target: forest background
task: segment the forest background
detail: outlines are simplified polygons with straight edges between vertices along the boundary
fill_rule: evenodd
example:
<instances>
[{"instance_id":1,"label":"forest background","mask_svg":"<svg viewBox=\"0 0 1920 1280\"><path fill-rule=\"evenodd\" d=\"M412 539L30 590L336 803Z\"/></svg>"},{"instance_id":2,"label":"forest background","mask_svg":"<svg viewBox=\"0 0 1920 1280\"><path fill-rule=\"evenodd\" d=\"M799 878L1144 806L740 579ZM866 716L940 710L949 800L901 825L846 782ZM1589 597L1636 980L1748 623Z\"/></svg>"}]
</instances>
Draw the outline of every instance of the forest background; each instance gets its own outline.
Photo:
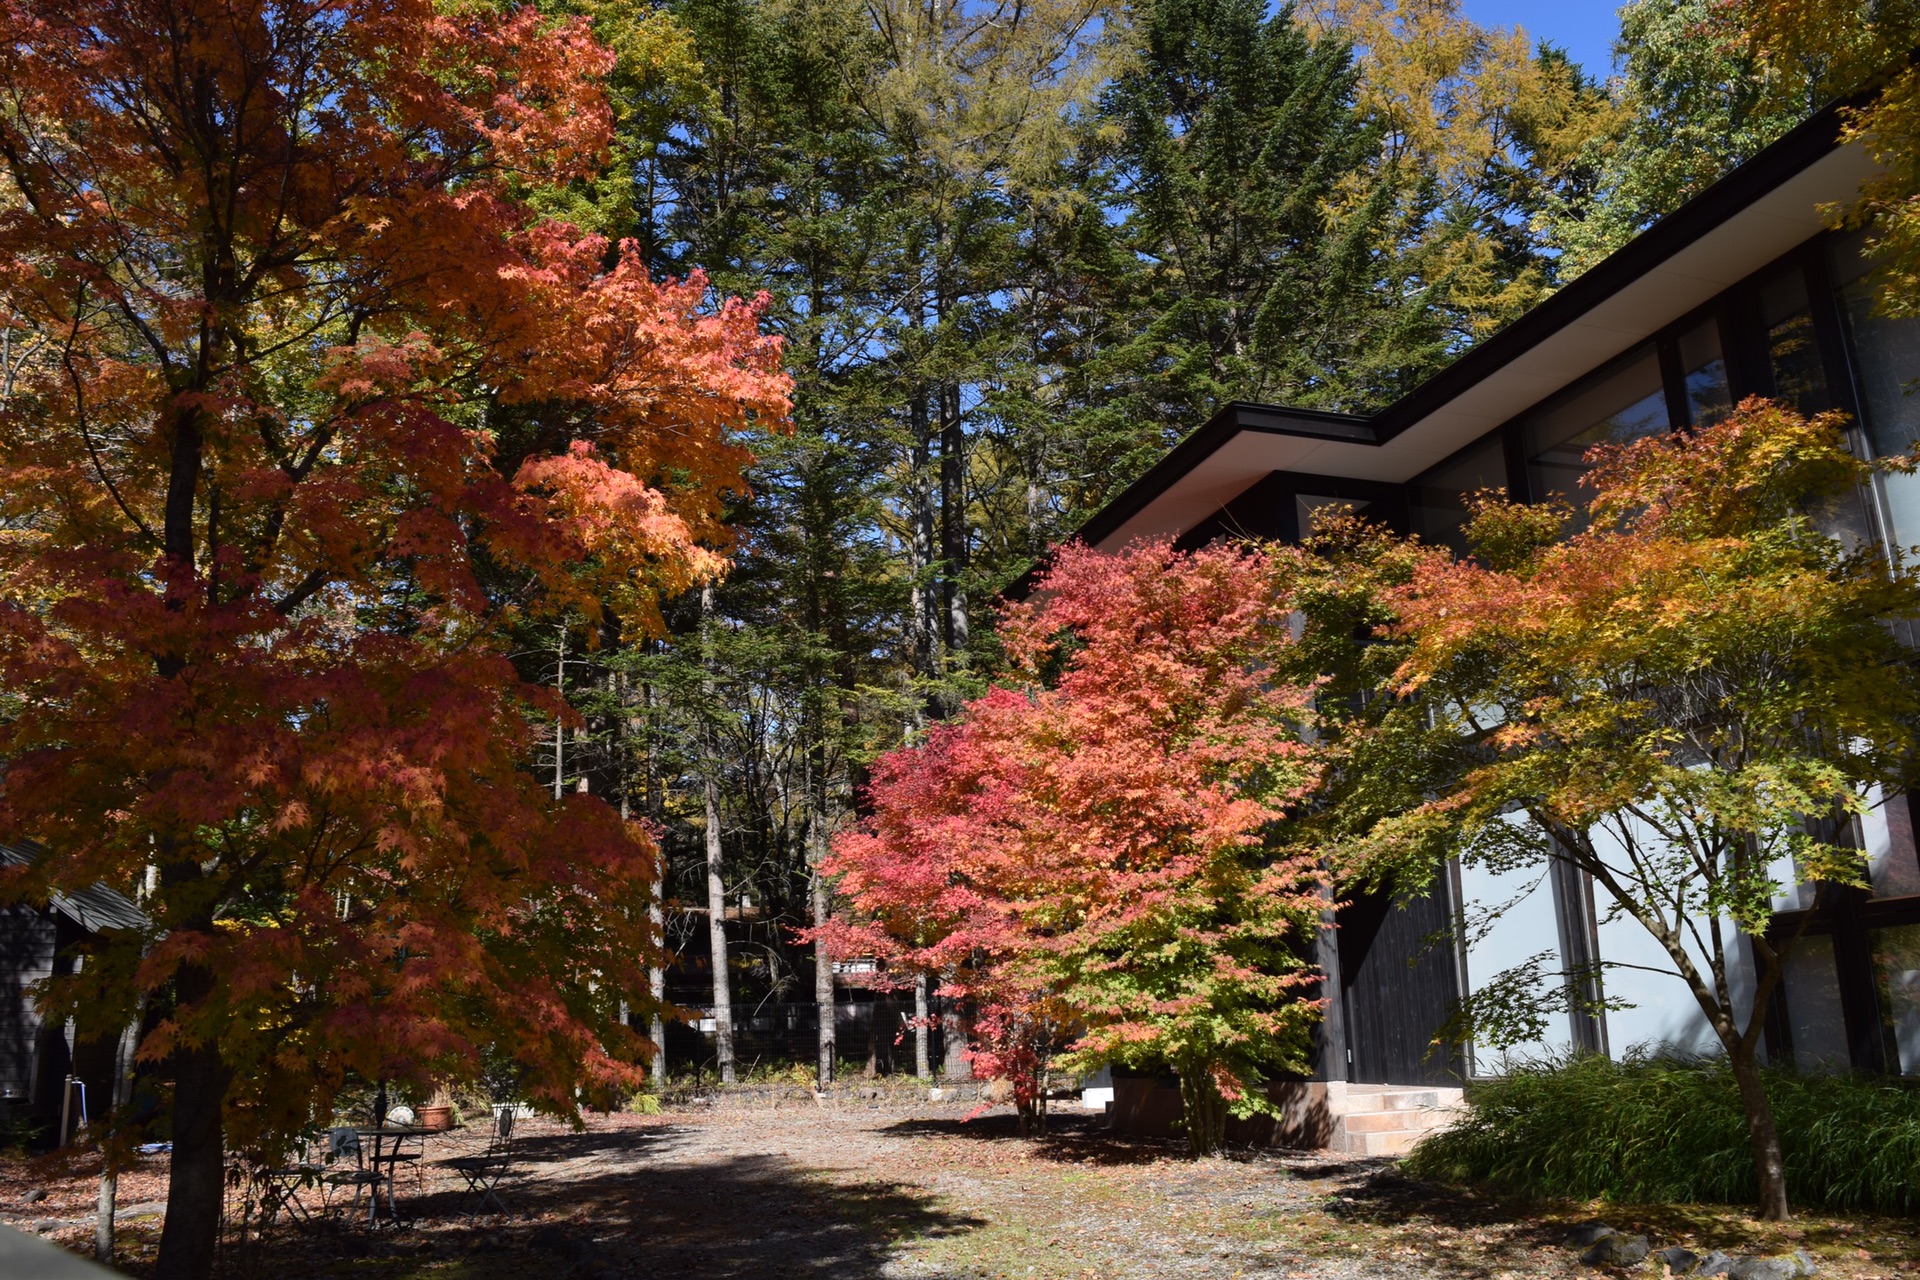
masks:
<instances>
[{"instance_id":1,"label":"forest background","mask_svg":"<svg viewBox=\"0 0 1920 1280\"><path fill-rule=\"evenodd\" d=\"M553 14L585 14L613 51L618 138L608 178L546 197L581 227L632 240L656 275L705 269L717 295L763 293L796 382L792 434L756 440L750 488L729 511L735 566L721 583L668 604L665 642L550 627L524 635L522 671L564 693L580 720L552 728L540 767L555 789L599 793L663 831L667 870L658 907L676 967L652 974L656 993L714 1010L725 1075L735 1011L834 998L831 980L795 932L828 918L832 889L816 871L833 835L855 820L868 762L981 693L1002 665L994 630L997 594L1223 404L1239 399L1360 413L1382 407L1752 154L1821 103L1724 34L1710 0L1641 0L1623 7L1614 72L1601 76L1518 30L1479 27L1451 0L1347 0L1271 9L1260 0L1027 0L1024 4L905 0L546 0ZM656 1059L656 1076L694 1064Z\"/></svg>"}]
</instances>

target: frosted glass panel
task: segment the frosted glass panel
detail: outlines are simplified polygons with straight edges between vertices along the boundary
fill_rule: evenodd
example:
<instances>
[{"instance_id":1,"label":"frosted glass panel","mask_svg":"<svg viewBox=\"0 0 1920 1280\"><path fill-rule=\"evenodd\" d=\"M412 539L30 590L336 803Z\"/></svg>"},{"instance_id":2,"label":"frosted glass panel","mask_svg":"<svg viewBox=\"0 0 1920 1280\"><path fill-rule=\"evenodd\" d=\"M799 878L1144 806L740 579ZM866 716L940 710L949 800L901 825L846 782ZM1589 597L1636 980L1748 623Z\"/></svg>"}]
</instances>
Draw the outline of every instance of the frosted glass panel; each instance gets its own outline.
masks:
<instances>
[{"instance_id":1,"label":"frosted glass panel","mask_svg":"<svg viewBox=\"0 0 1920 1280\"><path fill-rule=\"evenodd\" d=\"M1867 797L1872 808L1859 820L1874 898L1882 899L1920 895L1920 860L1917 856L1908 797L1902 794L1885 801L1876 787Z\"/></svg>"},{"instance_id":2,"label":"frosted glass panel","mask_svg":"<svg viewBox=\"0 0 1920 1280\"><path fill-rule=\"evenodd\" d=\"M1890 1058L1903 1076L1920 1076L1920 925L1908 925L1869 932L1879 996L1883 1028L1893 1050Z\"/></svg>"},{"instance_id":3,"label":"frosted glass panel","mask_svg":"<svg viewBox=\"0 0 1920 1280\"><path fill-rule=\"evenodd\" d=\"M1468 992L1478 994L1502 973L1519 966L1545 950L1554 952L1555 961L1546 968L1547 981L1563 981L1566 965L1559 946L1560 932L1550 871L1546 865L1496 873L1486 868L1462 864L1459 869L1463 912L1467 927L1466 970ZM1507 1064L1567 1053L1572 1047L1571 1025L1564 1014L1551 1018L1544 1038L1498 1050L1476 1046L1473 1051L1473 1074L1480 1076L1500 1074Z\"/></svg>"},{"instance_id":4,"label":"frosted glass panel","mask_svg":"<svg viewBox=\"0 0 1920 1280\"><path fill-rule=\"evenodd\" d=\"M1595 910L1599 917L1598 947L1605 997L1626 1002L1630 1008L1608 1010L1605 1016L1608 1050L1617 1059L1636 1046L1654 1051L1709 1054L1720 1052L1721 1045L1685 981L1678 975L1664 946L1635 918L1615 911L1606 890L1595 884ZM1743 1028L1751 1015L1755 983L1748 946L1731 922L1722 920L1721 930L1735 1017ZM1595 830L1596 847L1610 864L1626 865L1625 855L1611 835ZM1689 936L1685 945L1695 967L1704 974L1709 971L1707 952ZM1710 939L1710 930L1703 924L1697 932Z\"/></svg>"},{"instance_id":5,"label":"frosted glass panel","mask_svg":"<svg viewBox=\"0 0 1920 1280\"><path fill-rule=\"evenodd\" d=\"M1850 1063L1831 938L1823 935L1802 937L1789 954L1782 980L1795 1065L1804 1071L1847 1070Z\"/></svg>"},{"instance_id":6,"label":"frosted glass panel","mask_svg":"<svg viewBox=\"0 0 1920 1280\"><path fill-rule=\"evenodd\" d=\"M1920 319L1892 319L1876 314L1873 279L1859 255L1858 241L1849 241L1836 248L1835 265L1851 346L1862 411L1862 427L1875 457L1886 457L1909 452L1920 435L1920 398L1915 393L1920 374ZM1881 483L1881 496L1890 527L1889 538L1897 546L1910 547L1920 542L1920 475L1884 477Z\"/></svg>"},{"instance_id":7,"label":"frosted glass panel","mask_svg":"<svg viewBox=\"0 0 1920 1280\"><path fill-rule=\"evenodd\" d=\"M1321 519L1332 519L1344 514L1365 514L1369 504L1365 501L1301 494L1295 497L1296 517L1299 538L1304 539L1315 533L1315 521Z\"/></svg>"}]
</instances>

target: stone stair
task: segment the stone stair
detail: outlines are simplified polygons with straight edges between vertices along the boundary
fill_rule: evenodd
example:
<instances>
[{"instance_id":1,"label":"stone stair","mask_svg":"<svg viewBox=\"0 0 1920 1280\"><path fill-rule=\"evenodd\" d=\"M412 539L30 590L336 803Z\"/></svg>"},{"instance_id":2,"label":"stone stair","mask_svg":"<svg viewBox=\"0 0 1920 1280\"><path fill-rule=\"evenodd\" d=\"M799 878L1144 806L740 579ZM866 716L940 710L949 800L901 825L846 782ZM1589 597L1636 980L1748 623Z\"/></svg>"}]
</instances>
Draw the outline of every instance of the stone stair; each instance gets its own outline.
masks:
<instances>
[{"instance_id":1,"label":"stone stair","mask_svg":"<svg viewBox=\"0 0 1920 1280\"><path fill-rule=\"evenodd\" d=\"M1346 1084L1343 1104L1330 1108L1334 1111L1327 1149L1353 1155L1380 1156L1405 1154L1423 1135L1448 1126L1465 1107L1461 1088L1413 1086Z\"/></svg>"}]
</instances>

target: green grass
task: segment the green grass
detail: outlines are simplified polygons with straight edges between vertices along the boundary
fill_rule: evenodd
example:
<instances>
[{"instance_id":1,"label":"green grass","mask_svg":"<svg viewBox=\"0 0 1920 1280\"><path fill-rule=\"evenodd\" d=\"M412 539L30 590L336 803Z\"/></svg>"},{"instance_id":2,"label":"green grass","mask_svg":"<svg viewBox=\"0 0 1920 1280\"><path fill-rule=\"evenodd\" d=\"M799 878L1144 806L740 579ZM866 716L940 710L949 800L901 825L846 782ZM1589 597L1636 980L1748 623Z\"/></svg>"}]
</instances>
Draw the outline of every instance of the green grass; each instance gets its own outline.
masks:
<instances>
[{"instance_id":1,"label":"green grass","mask_svg":"<svg viewBox=\"0 0 1920 1280\"><path fill-rule=\"evenodd\" d=\"M1411 1174L1440 1181L1476 1183L1529 1195L1637 1202L1737 1203L1755 1198L1756 1186L1746 1126L1733 1079L1720 1062L1633 1058L1620 1062L1589 1056L1524 1068L1471 1089L1466 1119L1422 1142L1405 1162ZM1769 1068L1765 1079L1783 1146L1790 1200L1799 1206L1905 1214L1920 1210L1920 1090L1886 1078L1798 1074Z\"/></svg>"}]
</instances>

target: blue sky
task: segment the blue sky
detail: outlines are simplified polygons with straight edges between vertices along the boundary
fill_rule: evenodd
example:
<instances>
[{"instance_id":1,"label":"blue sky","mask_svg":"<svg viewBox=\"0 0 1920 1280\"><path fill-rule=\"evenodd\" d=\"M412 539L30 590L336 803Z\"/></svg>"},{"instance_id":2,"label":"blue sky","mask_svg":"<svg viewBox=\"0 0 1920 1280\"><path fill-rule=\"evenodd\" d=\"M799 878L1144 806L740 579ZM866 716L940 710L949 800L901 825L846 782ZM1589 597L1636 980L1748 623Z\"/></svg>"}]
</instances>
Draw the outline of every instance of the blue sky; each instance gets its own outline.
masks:
<instances>
[{"instance_id":1,"label":"blue sky","mask_svg":"<svg viewBox=\"0 0 1920 1280\"><path fill-rule=\"evenodd\" d=\"M1593 75L1602 79L1610 72L1611 44L1618 31L1616 8L1621 0L1463 0L1463 10L1481 24L1508 27L1519 24L1536 40L1545 39L1568 50L1571 57Z\"/></svg>"}]
</instances>

